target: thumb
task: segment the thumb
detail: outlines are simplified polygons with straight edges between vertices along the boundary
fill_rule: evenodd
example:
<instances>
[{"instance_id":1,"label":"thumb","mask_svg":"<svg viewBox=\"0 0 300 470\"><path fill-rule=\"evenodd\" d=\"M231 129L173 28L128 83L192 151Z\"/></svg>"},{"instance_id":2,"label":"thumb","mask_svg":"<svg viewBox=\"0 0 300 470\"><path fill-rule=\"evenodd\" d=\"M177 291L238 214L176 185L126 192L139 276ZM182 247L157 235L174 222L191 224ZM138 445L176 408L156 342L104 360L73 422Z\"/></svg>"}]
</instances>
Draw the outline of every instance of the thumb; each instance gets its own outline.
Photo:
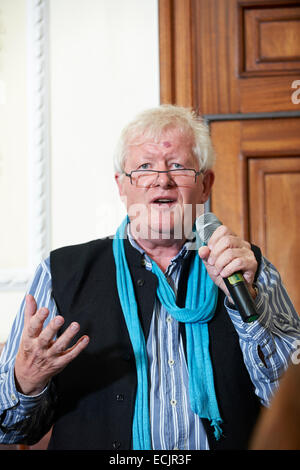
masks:
<instances>
[{"instance_id":1,"label":"thumb","mask_svg":"<svg viewBox=\"0 0 300 470\"><path fill-rule=\"evenodd\" d=\"M210 248L209 250L208 246L203 246L199 248L198 253L200 257L203 261L205 263L210 254Z\"/></svg>"},{"instance_id":2,"label":"thumb","mask_svg":"<svg viewBox=\"0 0 300 470\"><path fill-rule=\"evenodd\" d=\"M36 313L37 307L36 301L32 295L28 294L25 299L25 303L24 320L25 322L29 321L32 316Z\"/></svg>"}]
</instances>

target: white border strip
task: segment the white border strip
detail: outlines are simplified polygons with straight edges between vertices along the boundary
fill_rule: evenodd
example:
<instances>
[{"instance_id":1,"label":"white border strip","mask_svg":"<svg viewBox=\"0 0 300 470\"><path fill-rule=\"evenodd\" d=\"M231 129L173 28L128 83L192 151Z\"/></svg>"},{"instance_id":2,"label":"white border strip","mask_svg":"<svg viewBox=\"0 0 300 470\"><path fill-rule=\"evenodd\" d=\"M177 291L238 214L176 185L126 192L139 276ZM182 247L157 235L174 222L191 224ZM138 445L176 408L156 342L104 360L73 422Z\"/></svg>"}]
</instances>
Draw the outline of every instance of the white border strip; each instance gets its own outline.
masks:
<instances>
[{"instance_id":1,"label":"white border strip","mask_svg":"<svg viewBox=\"0 0 300 470\"><path fill-rule=\"evenodd\" d=\"M49 0L27 0L27 48L28 112L29 154L28 176L29 196L29 206L28 233L29 237L28 250L28 265L26 269L0 270L0 291L19 290L24 290L39 262L48 255L50 248L50 179L49 156L49 93L48 52Z\"/></svg>"}]
</instances>

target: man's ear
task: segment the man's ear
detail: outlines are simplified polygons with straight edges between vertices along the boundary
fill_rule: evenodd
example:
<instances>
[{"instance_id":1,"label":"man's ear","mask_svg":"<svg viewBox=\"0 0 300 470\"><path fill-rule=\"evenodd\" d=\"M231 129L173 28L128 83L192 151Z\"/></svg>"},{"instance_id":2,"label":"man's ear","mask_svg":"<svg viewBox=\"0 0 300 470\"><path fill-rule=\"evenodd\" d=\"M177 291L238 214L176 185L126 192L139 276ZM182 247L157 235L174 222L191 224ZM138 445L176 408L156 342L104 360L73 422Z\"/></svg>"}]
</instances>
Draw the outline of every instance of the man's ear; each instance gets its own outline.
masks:
<instances>
[{"instance_id":1,"label":"man's ear","mask_svg":"<svg viewBox=\"0 0 300 470\"><path fill-rule=\"evenodd\" d=\"M115 180L117 184L120 196L122 197L124 195L123 186L124 174L120 173L115 173Z\"/></svg>"},{"instance_id":2,"label":"man's ear","mask_svg":"<svg viewBox=\"0 0 300 470\"><path fill-rule=\"evenodd\" d=\"M203 175L203 182L202 180L203 188L203 198L202 203L206 202L208 199L210 195L213 184L215 179L215 175L213 171L211 170L206 170Z\"/></svg>"}]
</instances>

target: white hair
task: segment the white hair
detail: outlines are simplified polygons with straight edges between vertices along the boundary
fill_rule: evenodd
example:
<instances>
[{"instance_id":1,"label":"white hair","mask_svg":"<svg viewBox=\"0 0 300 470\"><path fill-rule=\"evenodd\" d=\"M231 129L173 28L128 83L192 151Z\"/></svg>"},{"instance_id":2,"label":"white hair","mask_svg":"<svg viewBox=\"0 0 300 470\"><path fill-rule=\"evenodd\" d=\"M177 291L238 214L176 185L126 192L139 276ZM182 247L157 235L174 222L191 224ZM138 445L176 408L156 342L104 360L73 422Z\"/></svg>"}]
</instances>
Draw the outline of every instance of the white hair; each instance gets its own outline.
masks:
<instances>
[{"instance_id":1,"label":"white hair","mask_svg":"<svg viewBox=\"0 0 300 470\"><path fill-rule=\"evenodd\" d=\"M169 105L167 104L146 110L137 115L135 119L128 124L123 130L119 139L114 156L114 168L116 173L123 173L125 162L128 152L129 144L133 144L142 139L152 139L156 142L164 132L173 129L179 130L182 134L188 137L192 137L194 145L192 149L194 157L198 160L201 171L212 167L215 159L215 155L210 138L208 126L204 123L203 119L198 116L191 109L175 105Z\"/></svg>"}]
</instances>

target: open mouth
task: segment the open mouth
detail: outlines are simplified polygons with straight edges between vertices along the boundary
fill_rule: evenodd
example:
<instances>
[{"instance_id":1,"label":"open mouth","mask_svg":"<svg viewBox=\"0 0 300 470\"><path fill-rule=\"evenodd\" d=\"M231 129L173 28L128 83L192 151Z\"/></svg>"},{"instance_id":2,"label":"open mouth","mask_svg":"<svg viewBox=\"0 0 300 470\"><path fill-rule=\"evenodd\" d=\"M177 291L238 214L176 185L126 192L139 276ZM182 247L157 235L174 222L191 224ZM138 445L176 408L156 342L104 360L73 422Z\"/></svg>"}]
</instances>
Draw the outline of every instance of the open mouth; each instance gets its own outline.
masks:
<instances>
[{"instance_id":1,"label":"open mouth","mask_svg":"<svg viewBox=\"0 0 300 470\"><path fill-rule=\"evenodd\" d=\"M170 207L175 204L176 204L177 200L173 198L157 198L153 200L152 199L151 204L152 204L159 207Z\"/></svg>"}]
</instances>

